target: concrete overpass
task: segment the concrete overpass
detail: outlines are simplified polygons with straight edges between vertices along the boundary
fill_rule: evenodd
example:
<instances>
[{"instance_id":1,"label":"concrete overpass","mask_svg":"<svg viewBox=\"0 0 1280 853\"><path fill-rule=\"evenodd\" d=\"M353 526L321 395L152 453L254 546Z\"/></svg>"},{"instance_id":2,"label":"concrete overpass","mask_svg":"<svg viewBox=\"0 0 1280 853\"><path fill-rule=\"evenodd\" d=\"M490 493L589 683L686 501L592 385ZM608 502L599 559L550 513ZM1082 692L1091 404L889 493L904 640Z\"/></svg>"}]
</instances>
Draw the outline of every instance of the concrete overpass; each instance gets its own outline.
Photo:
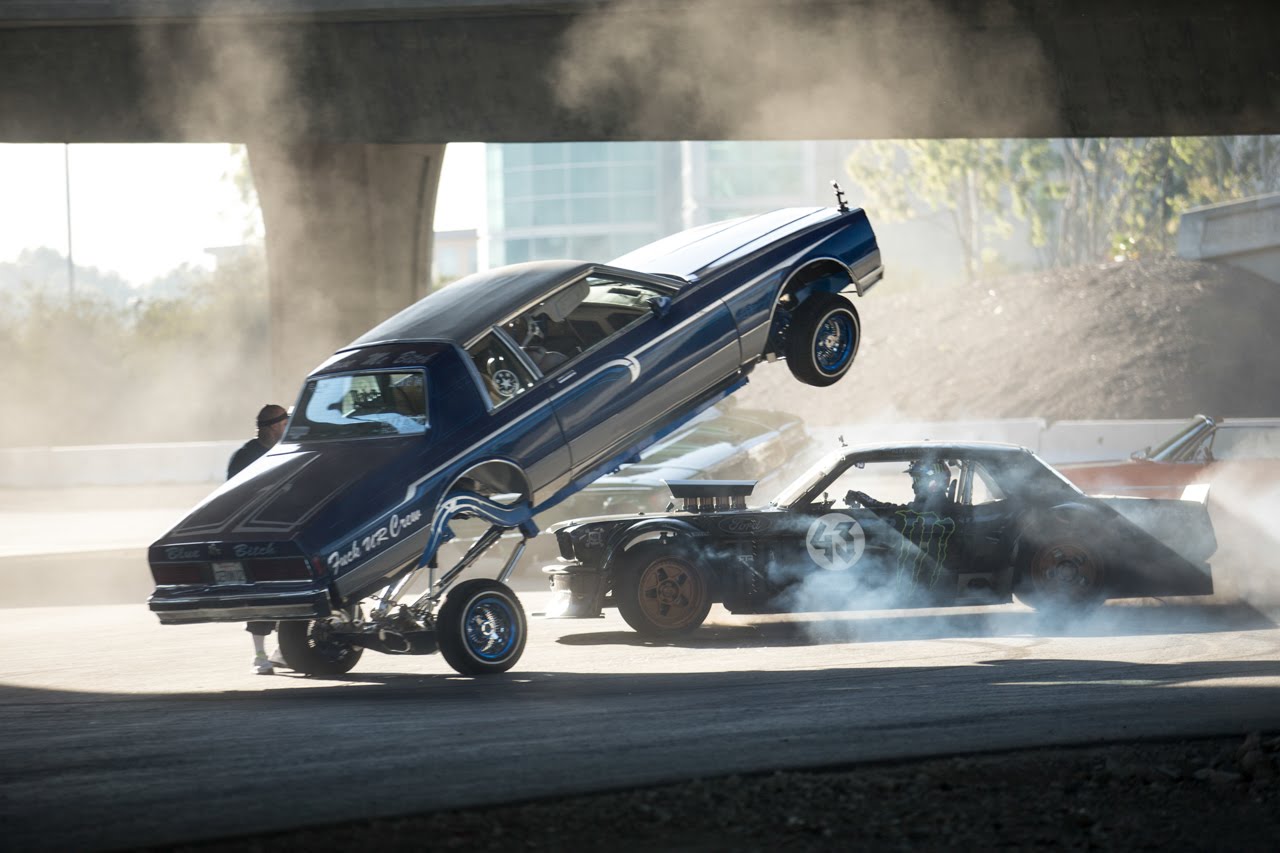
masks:
<instances>
[{"instance_id":1,"label":"concrete overpass","mask_svg":"<svg viewBox=\"0 0 1280 853\"><path fill-rule=\"evenodd\" d=\"M434 201L443 147L449 141L505 141L1235 134L1280 132L1280 4L1267 0L805 0L288 0L267 4L244 0L12 0L0 6L0 142L247 141L267 224L278 386L292 393L302 373L330 350L424 293L428 283Z\"/></svg>"}]
</instances>

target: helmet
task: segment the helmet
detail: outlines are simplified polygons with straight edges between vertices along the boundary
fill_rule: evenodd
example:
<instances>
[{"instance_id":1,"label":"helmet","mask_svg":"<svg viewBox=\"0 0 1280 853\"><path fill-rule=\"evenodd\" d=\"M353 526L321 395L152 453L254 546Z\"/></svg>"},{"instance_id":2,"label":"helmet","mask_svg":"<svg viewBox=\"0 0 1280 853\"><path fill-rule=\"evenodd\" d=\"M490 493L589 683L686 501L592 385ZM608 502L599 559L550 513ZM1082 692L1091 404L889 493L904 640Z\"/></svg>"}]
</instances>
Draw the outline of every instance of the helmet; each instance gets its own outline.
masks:
<instances>
[{"instance_id":1,"label":"helmet","mask_svg":"<svg viewBox=\"0 0 1280 853\"><path fill-rule=\"evenodd\" d=\"M914 489L918 495L931 494L945 490L950 480L950 471L946 464L940 460L912 460L905 472L912 474Z\"/></svg>"}]
</instances>

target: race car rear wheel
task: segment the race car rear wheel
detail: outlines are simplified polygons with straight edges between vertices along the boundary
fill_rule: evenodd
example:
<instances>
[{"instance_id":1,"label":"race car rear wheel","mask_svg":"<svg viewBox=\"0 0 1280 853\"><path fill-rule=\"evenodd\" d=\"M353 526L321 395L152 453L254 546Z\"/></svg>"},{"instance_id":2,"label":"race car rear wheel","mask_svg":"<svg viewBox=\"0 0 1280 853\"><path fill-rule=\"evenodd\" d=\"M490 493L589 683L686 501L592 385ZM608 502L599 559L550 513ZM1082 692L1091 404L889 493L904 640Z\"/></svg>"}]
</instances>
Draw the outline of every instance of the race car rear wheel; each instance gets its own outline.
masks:
<instances>
[{"instance_id":1,"label":"race car rear wheel","mask_svg":"<svg viewBox=\"0 0 1280 853\"><path fill-rule=\"evenodd\" d=\"M1051 521L1041 528L1032 531L1025 537L1021 546L1024 550L1019 582L1014 593L1020 601L1039 611L1066 612L1084 612L1099 606L1104 599L1105 565L1096 545L1087 534L1088 528L1073 529L1062 521Z\"/></svg>"},{"instance_id":2,"label":"race car rear wheel","mask_svg":"<svg viewBox=\"0 0 1280 853\"><path fill-rule=\"evenodd\" d=\"M527 622L521 604L509 587L493 579L473 579L458 584L449 594L439 613L436 624L440 651L451 667L461 674L475 675L506 672L518 661L525 647L527 636Z\"/></svg>"},{"instance_id":3,"label":"race car rear wheel","mask_svg":"<svg viewBox=\"0 0 1280 853\"><path fill-rule=\"evenodd\" d=\"M860 320L851 302L839 294L819 293L808 298L798 307L786 332L785 353L788 366L795 377L804 383L816 386L828 386L839 380L851 367L860 342Z\"/></svg>"},{"instance_id":4,"label":"race car rear wheel","mask_svg":"<svg viewBox=\"0 0 1280 853\"><path fill-rule=\"evenodd\" d=\"M687 551L665 543L639 546L627 556L613 585L613 594L623 619L641 635L657 638L682 635L697 629L706 619L712 603L712 577Z\"/></svg>"},{"instance_id":5,"label":"race car rear wheel","mask_svg":"<svg viewBox=\"0 0 1280 853\"><path fill-rule=\"evenodd\" d=\"M308 675L329 676L345 674L353 668L363 654L363 648L352 645L334 634L325 621L310 620L306 621L281 621L278 626L278 636L279 650L287 665L294 670Z\"/></svg>"}]
</instances>

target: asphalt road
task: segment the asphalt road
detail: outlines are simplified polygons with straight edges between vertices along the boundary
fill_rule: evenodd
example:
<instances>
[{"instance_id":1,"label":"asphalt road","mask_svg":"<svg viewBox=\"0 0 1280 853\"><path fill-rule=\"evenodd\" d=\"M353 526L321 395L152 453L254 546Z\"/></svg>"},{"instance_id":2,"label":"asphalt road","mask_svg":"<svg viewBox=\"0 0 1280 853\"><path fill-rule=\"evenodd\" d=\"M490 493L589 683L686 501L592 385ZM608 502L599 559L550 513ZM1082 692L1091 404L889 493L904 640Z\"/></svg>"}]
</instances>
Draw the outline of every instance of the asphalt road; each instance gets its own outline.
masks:
<instances>
[{"instance_id":1,"label":"asphalt road","mask_svg":"<svg viewBox=\"0 0 1280 853\"><path fill-rule=\"evenodd\" d=\"M1049 626L1020 606L966 610L747 618L713 611L714 624L673 645L642 643L614 613L596 620L531 620L531 641L519 666L504 676L473 679L456 676L439 656L391 657L368 652L350 676L335 680L252 675L249 636L236 625L160 627L141 605L8 609L0 615L0 835L9 849L99 849L189 841L346 820L524 800L729 773L800 767L837 767L872 760L1153 737L1231 734L1280 728L1280 631L1274 618L1246 605L1109 606L1074 626ZM541 607L540 595L523 596L531 612Z\"/></svg>"}]
</instances>

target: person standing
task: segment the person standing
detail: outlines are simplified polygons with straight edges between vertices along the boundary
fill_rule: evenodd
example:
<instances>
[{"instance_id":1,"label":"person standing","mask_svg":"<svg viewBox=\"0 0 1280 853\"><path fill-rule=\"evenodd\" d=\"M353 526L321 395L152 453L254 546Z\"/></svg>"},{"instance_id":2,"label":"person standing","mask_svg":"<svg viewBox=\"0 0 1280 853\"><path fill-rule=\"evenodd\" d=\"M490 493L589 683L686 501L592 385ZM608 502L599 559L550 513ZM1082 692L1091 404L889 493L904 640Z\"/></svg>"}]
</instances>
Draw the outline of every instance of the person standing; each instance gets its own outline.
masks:
<instances>
[{"instance_id":1,"label":"person standing","mask_svg":"<svg viewBox=\"0 0 1280 853\"><path fill-rule=\"evenodd\" d=\"M233 478L252 463L263 456L283 437L289 416L284 407L269 403L261 408L256 419L257 435L248 441L235 452L229 461L227 475L229 479ZM274 663L265 650L266 637L275 629L275 623L267 621L252 621L247 623L246 630L252 635L254 646L253 670L256 674L265 675L274 674Z\"/></svg>"},{"instance_id":2,"label":"person standing","mask_svg":"<svg viewBox=\"0 0 1280 853\"><path fill-rule=\"evenodd\" d=\"M256 418L257 434L238 449L232 456L228 464L227 477L232 478L253 462L260 458L283 437L289 415L283 407L275 404L269 404L262 407Z\"/></svg>"}]
</instances>

